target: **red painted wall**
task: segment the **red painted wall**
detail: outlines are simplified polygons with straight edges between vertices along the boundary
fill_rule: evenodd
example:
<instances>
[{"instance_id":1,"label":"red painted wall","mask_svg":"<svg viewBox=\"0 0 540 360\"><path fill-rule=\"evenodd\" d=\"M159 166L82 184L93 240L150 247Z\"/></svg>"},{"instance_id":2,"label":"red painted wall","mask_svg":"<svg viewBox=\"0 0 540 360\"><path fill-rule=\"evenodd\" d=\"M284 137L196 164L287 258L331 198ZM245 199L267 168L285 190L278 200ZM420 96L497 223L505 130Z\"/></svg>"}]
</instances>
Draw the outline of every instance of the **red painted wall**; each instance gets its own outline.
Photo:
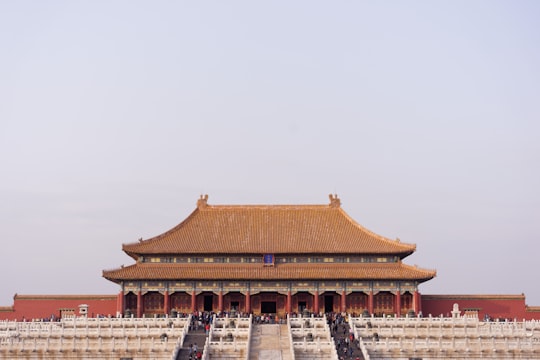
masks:
<instances>
[{"instance_id":1,"label":"red painted wall","mask_svg":"<svg viewBox=\"0 0 540 360\"><path fill-rule=\"evenodd\" d=\"M53 314L56 318L60 318L60 309L65 308L74 309L77 316L79 313L79 305L84 304L88 305L88 317L95 317L99 315L110 316L116 316L117 302L117 295L15 295L13 307L0 307L0 320L16 320L21 321L25 319L29 321L33 319L49 319Z\"/></svg>"},{"instance_id":2,"label":"red painted wall","mask_svg":"<svg viewBox=\"0 0 540 360\"><path fill-rule=\"evenodd\" d=\"M527 307L524 295L423 295L421 297L421 308L424 316L433 315L431 316L450 315L454 304L457 303L463 315L463 311L468 308L479 309L479 317L482 321L486 313L493 318L515 319L520 320L540 319L540 307ZM0 307L0 320L26 320L50 318L53 313L56 318L60 317L60 308L70 308L75 310L75 314L78 314L78 306L82 304L89 305L88 316L95 317L99 315L109 316L116 316L117 302L117 295L15 295L13 307Z\"/></svg>"},{"instance_id":3,"label":"red painted wall","mask_svg":"<svg viewBox=\"0 0 540 360\"><path fill-rule=\"evenodd\" d=\"M462 316L465 309L478 309L479 317L482 321L487 313L492 319L516 319L519 321L525 319L540 319L540 311L531 311L527 308L524 295L422 295L422 310L424 317L430 314L435 317L442 315L445 316L451 316L451 312L454 304L458 304Z\"/></svg>"}]
</instances>

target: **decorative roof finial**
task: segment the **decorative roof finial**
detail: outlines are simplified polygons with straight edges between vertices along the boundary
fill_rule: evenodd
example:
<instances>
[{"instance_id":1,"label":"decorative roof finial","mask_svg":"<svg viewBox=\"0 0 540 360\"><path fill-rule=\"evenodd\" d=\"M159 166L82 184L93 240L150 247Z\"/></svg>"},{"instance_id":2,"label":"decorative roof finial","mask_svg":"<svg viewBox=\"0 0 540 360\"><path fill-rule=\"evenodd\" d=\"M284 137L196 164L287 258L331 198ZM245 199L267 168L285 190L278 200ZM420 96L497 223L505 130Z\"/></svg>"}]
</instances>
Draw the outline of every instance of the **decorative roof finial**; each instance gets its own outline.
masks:
<instances>
[{"instance_id":1,"label":"decorative roof finial","mask_svg":"<svg viewBox=\"0 0 540 360\"><path fill-rule=\"evenodd\" d=\"M208 196L206 193L204 196L201 194L199 199L197 201L197 208L200 209L206 208L208 204L207 205Z\"/></svg>"},{"instance_id":2,"label":"decorative roof finial","mask_svg":"<svg viewBox=\"0 0 540 360\"><path fill-rule=\"evenodd\" d=\"M339 208L341 204L341 203L340 199L339 199L337 194L329 194L330 203L330 207L334 207Z\"/></svg>"}]
</instances>

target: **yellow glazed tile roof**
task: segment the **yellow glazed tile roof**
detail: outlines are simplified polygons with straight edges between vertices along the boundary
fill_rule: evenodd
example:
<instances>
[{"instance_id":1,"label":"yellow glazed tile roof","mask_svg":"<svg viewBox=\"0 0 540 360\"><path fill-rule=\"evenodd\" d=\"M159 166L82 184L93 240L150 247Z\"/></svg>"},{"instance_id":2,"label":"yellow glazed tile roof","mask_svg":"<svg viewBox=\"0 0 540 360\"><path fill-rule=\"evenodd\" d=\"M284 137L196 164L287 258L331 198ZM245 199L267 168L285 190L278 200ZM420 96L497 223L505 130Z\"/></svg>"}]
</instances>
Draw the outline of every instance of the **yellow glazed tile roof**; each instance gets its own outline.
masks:
<instances>
[{"instance_id":1,"label":"yellow glazed tile roof","mask_svg":"<svg viewBox=\"0 0 540 360\"><path fill-rule=\"evenodd\" d=\"M331 205L281 205L213 206L206 203L207 197L199 199L198 207L182 222L170 230L153 238L135 243L123 245L123 250L134 258L147 254L202 254L206 253L219 254L284 254L331 253L354 254L389 254L398 255L402 258L415 252L415 245L402 243L378 235L357 224L339 205L339 199L331 197Z\"/></svg>"},{"instance_id":2,"label":"yellow glazed tile roof","mask_svg":"<svg viewBox=\"0 0 540 360\"><path fill-rule=\"evenodd\" d=\"M139 263L114 270L104 271L102 276L114 282L134 280L250 280L254 279L261 280L292 280L296 279L311 280L351 279L360 280L408 280L427 281L436 275L435 271L422 269L404 264L400 262L393 263L351 263L347 264L325 263L298 263L278 264L274 266L264 266L260 263L252 264L171 264Z\"/></svg>"}]
</instances>

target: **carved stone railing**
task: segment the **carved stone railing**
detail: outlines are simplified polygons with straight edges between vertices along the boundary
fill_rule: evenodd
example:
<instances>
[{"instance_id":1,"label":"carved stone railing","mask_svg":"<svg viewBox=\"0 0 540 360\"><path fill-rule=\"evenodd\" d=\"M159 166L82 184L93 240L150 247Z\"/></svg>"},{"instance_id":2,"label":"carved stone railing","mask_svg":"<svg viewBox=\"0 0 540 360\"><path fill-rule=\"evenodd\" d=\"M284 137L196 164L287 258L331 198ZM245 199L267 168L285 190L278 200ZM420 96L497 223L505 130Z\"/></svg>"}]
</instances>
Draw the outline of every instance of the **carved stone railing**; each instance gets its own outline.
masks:
<instances>
[{"instance_id":1,"label":"carved stone railing","mask_svg":"<svg viewBox=\"0 0 540 360\"><path fill-rule=\"evenodd\" d=\"M248 317L224 317L222 318L214 317L211 325L206 343L203 352L203 359L217 358L218 355L230 357L236 357L243 359L249 359L249 354L252 325L252 315Z\"/></svg>"}]
</instances>

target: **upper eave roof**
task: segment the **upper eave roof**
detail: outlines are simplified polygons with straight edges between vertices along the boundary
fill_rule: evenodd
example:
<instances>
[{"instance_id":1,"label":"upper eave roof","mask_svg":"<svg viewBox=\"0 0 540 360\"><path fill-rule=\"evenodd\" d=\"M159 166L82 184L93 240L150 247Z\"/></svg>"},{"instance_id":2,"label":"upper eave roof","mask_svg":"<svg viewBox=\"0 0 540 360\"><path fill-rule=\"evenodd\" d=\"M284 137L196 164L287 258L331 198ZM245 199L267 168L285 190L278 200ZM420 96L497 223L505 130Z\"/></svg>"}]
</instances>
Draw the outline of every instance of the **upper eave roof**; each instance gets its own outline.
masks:
<instances>
[{"instance_id":1,"label":"upper eave roof","mask_svg":"<svg viewBox=\"0 0 540 360\"><path fill-rule=\"evenodd\" d=\"M401 262L393 263L357 263L353 264L331 263L318 264L308 263L298 263L278 264L274 266L264 266L260 264L174 264L139 263L113 270L103 271L103 277L114 282L137 280L249 280L253 279L262 280L292 280L296 279L309 280L342 280L346 279L363 280L407 280L424 282L436 276L436 271L423 269L413 266L406 265Z\"/></svg>"},{"instance_id":2,"label":"upper eave roof","mask_svg":"<svg viewBox=\"0 0 540 360\"><path fill-rule=\"evenodd\" d=\"M353 254L389 254L398 255L402 258L415 252L415 245L402 243L397 240L391 240L371 232L354 221L339 205L339 200L336 196L330 205L268 205L214 206L206 204L206 198L200 200L197 208L182 222L167 232L147 240L123 245L123 250L132 257L137 258L141 255L158 254L162 255L171 254L286 254L330 253Z\"/></svg>"}]
</instances>

